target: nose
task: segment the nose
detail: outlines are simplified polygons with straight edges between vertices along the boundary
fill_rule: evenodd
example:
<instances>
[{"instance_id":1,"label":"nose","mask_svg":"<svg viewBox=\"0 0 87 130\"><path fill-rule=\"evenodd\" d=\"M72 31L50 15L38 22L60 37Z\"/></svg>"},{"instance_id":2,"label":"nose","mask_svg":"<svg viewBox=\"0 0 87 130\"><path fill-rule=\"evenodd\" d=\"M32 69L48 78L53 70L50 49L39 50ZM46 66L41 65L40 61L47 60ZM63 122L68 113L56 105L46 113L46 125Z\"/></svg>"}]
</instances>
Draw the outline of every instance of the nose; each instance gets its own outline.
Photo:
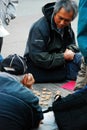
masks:
<instances>
[{"instance_id":1,"label":"nose","mask_svg":"<svg viewBox=\"0 0 87 130\"><path fill-rule=\"evenodd\" d=\"M60 25L65 25L65 20L61 20Z\"/></svg>"}]
</instances>

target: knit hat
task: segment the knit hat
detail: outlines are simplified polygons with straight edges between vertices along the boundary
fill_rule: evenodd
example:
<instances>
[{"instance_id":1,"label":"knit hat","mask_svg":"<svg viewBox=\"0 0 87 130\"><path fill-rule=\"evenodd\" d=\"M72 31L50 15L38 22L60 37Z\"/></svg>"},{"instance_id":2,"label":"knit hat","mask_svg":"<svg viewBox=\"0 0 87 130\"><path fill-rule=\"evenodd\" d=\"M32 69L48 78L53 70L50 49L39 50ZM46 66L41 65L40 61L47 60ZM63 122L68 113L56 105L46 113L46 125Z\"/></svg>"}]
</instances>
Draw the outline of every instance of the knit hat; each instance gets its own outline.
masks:
<instances>
[{"instance_id":1,"label":"knit hat","mask_svg":"<svg viewBox=\"0 0 87 130\"><path fill-rule=\"evenodd\" d=\"M10 73L11 74L18 75L22 75L26 73L26 71L27 67L25 58L16 54L12 54L14 55L10 55L4 59L1 63L1 67L0 70L6 72Z\"/></svg>"}]
</instances>

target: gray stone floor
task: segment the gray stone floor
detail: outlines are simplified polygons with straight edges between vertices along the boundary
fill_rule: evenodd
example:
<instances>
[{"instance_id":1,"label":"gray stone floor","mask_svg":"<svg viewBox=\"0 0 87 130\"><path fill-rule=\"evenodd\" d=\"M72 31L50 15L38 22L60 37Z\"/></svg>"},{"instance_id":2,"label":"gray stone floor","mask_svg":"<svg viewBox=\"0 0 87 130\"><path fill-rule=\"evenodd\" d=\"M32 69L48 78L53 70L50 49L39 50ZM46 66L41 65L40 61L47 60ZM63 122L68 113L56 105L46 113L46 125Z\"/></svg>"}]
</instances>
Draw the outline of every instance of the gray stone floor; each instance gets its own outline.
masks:
<instances>
[{"instance_id":1,"label":"gray stone floor","mask_svg":"<svg viewBox=\"0 0 87 130\"><path fill-rule=\"evenodd\" d=\"M57 91L60 91L62 96L64 97L65 96L72 92L73 91L71 91L61 88L61 85L65 84L63 83L42 83L38 84L39 83L35 84L34 84L33 88L35 89L33 90L35 94L39 97L40 101L40 105L41 105L43 109L47 109L50 105L51 107L53 100L54 102L54 98L55 96ZM46 88L46 90L43 89Z\"/></svg>"}]
</instances>

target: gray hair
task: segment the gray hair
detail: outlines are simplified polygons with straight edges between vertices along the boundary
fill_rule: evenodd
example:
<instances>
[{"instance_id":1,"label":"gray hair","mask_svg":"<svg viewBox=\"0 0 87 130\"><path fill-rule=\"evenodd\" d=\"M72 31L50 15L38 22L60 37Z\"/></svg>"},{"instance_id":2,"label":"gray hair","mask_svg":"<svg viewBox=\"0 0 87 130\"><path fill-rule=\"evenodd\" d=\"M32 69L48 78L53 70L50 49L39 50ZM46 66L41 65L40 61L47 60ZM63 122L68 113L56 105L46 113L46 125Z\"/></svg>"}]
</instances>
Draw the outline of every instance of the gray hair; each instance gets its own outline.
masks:
<instances>
[{"instance_id":1,"label":"gray hair","mask_svg":"<svg viewBox=\"0 0 87 130\"><path fill-rule=\"evenodd\" d=\"M54 15L58 12L59 12L60 9L63 8L68 12L73 11L74 12L72 20L74 20L77 15L78 11L78 7L76 2L72 0L57 0L57 2L55 4L53 13Z\"/></svg>"}]
</instances>

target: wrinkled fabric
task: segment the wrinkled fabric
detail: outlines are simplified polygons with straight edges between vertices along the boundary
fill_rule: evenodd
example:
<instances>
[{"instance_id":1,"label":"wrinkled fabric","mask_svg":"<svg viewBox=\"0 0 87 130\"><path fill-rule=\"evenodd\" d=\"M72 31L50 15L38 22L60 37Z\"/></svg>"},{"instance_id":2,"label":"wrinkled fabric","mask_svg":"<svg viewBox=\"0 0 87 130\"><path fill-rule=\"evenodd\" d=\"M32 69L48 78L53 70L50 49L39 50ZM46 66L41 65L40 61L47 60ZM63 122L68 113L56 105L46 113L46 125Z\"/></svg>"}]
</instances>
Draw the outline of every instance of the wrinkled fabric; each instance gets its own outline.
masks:
<instances>
[{"instance_id":1,"label":"wrinkled fabric","mask_svg":"<svg viewBox=\"0 0 87 130\"><path fill-rule=\"evenodd\" d=\"M78 74L75 87L75 90L79 89L84 88L85 85L87 85L87 66L84 60L84 57L82 60L81 69Z\"/></svg>"},{"instance_id":2,"label":"wrinkled fabric","mask_svg":"<svg viewBox=\"0 0 87 130\"><path fill-rule=\"evenodd\" d=\"M87 17L86 13L87 11L87 0L80 0L79 3L79 12L78 25L78 32L77 39L79 47L85 59L86 65L87 63Z\"/></svg>"},{"instance_id":3,"label":"wrinkled fabric","mask_svg":"<svg viewBox=\"0 0 87 130\"><path fill-rule=\"evenodd\" d=\"M38 97L35 96L32 91L21 84L15 80L12 76L3 74L3 76L1 72L0 73L0 129L5 130L24 130L22 129L27 130L30 128L35 127L33 128L37 127L40 120L43 119L43 116L41 107L39 105L39 101ZM32 108L32 112L31 110Z\"/></svg>"}]
</instances>

